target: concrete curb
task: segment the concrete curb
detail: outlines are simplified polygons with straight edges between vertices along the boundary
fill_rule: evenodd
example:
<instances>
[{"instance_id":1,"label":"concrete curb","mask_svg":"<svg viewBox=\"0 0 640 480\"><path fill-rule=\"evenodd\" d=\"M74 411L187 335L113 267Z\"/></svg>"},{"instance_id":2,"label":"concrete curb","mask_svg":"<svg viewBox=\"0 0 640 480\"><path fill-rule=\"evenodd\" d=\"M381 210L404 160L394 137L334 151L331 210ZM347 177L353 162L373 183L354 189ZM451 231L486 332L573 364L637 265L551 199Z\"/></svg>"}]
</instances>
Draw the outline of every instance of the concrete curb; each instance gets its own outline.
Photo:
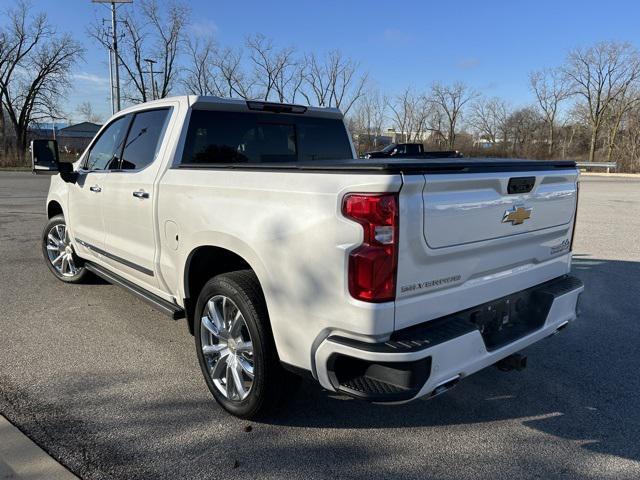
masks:
<instances>
[{"instance_id":1,"label":"concrete curb","mask_svg":"<svg viewBox=\"0 0 640 480\"><path fill-rule=\"evenodd\" d=\"M5 418L0 415L0 480L79 480L76 476L55 460L33 442Z\"/></svg>"}]
</instances>

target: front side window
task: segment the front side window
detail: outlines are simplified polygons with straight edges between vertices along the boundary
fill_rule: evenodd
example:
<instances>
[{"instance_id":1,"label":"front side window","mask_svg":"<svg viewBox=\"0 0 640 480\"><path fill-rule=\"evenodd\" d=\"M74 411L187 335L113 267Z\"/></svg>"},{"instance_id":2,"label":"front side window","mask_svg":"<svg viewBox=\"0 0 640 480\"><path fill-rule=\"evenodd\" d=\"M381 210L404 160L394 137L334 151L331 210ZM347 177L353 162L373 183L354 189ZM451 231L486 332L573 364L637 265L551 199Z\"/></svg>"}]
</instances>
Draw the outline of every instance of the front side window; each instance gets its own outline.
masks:
<instances>
[{"instance_id":1,"label":"front side window","mask_svg":"<svg viewBox=\"0 0 640 480\"><path fill-rule=\"evenodd\" d=\"M388 145L382 149L382 152L389 153L393 151L396 147L396 144L390 144Z\"/></svg>"},{"instance_id":2,"label":"front side window","mask_svg":"<svg viewBox=\"0 0 640 480\"><path fill-rule=\"evenodd\" d=\"M302 115L194 110L191 115L183 156L182 163L226 164L243 163L288 163L300 161L314 161L347 159L353 156L344 124L340 119L306 117Z\"/></svg>"},{"instance_id":3,"label":"front side window","mask_svg":"<svg viewBox=\"0 0 640 480\"><path fill-rule=\"evenodd\" d=\"M127 170L137 170L145 167L154 161L159 149L162 136L168 117L169 109L159 109L155 110L146 111L135 114L124 148L122 158L121 168Z\"/></svg>"},{"instance_id":4,"label":"front side window","mask_svg":"<svg viewBox=\"0 0 640 480\"><path fill-rule=\"evenodd\" d=\"M85 166L86 170L106 170L119 168L120 154L131 116L127 115L114 120L100 135L100 136L91 148Z\"/></svg>"}]
</instances>

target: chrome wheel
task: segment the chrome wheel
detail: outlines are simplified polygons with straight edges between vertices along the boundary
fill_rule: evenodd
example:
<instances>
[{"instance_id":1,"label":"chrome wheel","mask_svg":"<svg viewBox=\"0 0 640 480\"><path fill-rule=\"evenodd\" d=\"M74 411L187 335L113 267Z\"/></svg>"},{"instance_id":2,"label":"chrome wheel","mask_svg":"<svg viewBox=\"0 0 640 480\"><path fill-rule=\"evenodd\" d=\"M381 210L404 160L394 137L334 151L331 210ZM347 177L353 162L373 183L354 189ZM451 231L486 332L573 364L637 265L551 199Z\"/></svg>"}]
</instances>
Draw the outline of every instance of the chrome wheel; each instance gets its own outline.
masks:
<instances>
[{"instance_id":1,"label":"chrome wheel","mask_svg":"<svg viewBox=\"0 0 640 480\"><path fill-rule=\"evenodd\" d=\"M49 231L46 237L46 249L49 260L54 268L61 276L68 277L75 277L82 268L75 265L73 250L67 233L66 225L62 224L55 224Z\"/></svg>"},{"instance_id":2,"label":"chrome wheel","mask_svg":"<svg viewBox=\"0 0 640 480\"><path fill-rule=\"evenodd\" d=\"M201 347L208 374L216 388L224 397L231 401L239 402L245 399L251 391L254 379L254 367L253 346L250 334L244 317L235 303L228 297L221 295L216 295L206 302L201 320Z\"/></svg>"}]
</instances>

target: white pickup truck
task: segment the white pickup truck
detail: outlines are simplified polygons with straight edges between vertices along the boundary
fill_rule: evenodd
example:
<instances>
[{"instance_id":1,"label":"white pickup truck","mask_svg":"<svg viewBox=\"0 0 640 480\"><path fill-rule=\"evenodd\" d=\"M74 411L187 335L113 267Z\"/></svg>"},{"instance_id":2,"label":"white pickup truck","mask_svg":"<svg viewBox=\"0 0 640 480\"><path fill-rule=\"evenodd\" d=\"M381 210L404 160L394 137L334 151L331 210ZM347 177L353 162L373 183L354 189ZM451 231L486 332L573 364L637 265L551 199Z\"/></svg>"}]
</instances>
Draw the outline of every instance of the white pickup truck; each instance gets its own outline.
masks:
<instances>
[{"instance_id":1,"label":"white pickup truck","mask_svg":"<svg viewBox=\"0 0 640 480\"><path fill-rule=\"evenodd\" d=\"M444 392L462 378L494 363L506 369L524 366L519 351L574 321L582 282L569 274L578 192L578 172L573 162L454 158L382 159L357 160L339 110L192 96L182 96L138 105L120 112L105 124L76 164L60 163L55 142L38 140L31 145L35 173L53 173L46 208L49 220L42 235L42 250L49 269L59 280L76 284L92 273L123 287L176 319L184 317L195 338L197 356L208 388L221 406L232 414L246 418L266 413L288 394L298 374L308 374L328 390L371 401L397 403Z\"/></svg>"}]
</instances>

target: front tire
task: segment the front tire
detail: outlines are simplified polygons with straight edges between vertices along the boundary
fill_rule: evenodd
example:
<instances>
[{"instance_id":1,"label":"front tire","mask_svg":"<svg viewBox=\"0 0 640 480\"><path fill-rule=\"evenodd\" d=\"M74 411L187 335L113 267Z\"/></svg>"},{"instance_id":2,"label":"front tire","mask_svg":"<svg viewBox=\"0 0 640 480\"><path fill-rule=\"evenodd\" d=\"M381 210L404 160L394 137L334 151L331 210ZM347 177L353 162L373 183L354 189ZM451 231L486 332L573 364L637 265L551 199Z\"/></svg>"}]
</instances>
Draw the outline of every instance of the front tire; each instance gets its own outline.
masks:
<instances>
[{"instance_id":1,"label":"front tire","mask_svg":"<svg viewBox=\"0 0 640 480\"><path fill-rule=\"evenodd\" d=\"M66 283L79 283L85 280L88 273L84 266L84 261L76 255L71 244L64 216L62 214L52 217L45 226L42 236L42 252L48 267L53 274L60 280Z\"/></svg>"},{"instance_id":2,"label":"front tire","mask_svg":"<svg viewBox=\"0 0 640 480\"><path fill-rule=\"evenodd\" d=\"M207 385L215 399L227 412L242 418L252 418L269 414L279 402L290 374L284 370L280 364L272 334L265 302L256 276L252 270L244 270L219 275L208 281L199 295L195 311L194 330L198 360Z\"/></svg>"}]
</instances>

